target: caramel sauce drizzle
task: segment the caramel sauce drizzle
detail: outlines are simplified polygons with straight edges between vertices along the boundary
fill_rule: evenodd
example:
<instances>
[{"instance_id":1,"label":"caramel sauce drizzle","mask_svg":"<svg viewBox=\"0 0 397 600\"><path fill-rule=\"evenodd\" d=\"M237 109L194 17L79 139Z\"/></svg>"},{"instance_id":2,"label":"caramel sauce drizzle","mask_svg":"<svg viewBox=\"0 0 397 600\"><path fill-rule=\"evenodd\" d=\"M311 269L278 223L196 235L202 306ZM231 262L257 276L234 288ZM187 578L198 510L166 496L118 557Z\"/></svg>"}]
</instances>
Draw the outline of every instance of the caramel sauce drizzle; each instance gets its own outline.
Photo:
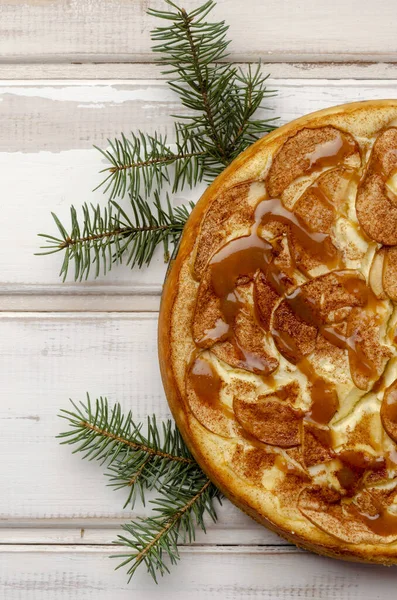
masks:
<instances>
[{"instance_id":1,"label":"caramel sauce drizzle","mask_svg":"<svg viewBox=\"0 0 397 600\"><path fill-rule=\"evenodd\" d=\"M368 528L377 535L384 537L397 534L397 515L390 512L378 502L374 502L377 512L373 516L364 512L360 512L357 508L352 506L353 511Z\"/></svg>"},{"instance_id":2,"label":"caramel sauce drizzle","mask_svg":"<svg viewBox=\"0 0 397 600\"><path fill-rule=\"evenodd\" d=\"M239 351L244 365L251 370L256 369L266 374L268 364L252 353L248 352L238 344L233 331L234 321L239 310L244 309L244 302L236 289L238 282L252 279L257 270L262 270L266 275L267 280L288 303L296 315L310 325L315 326L318 330L330 343L348 351L350 360L359 366L360 370L370 377L377 375L375 368L362 349L360 333L356 330L348 336L340 332L331 324L324 323L315 299L310 297L305 291L304 285L299 286L289 293L286 292L286 285L290 280L288 274L278 269L273 260L274 250L271 243L259 236L267 224L277 222L287 227L288 235L294 235L304 249L317 257L330 268L340 264L340 256L336 256L324 242L330 239L328 235L309 231L299 218L283 206L280 200L276 199L260 201L255 212L255 221L249 235L233 240L220 249L210 261L211 283L215 293L219 297L222 319L218 319L214 328L207 330L203 339L197 342L199 346L210 339L214 343L221 340L229 339ZM339 403L334 386L317 375L307 359L300 359L297 366L307 377L311 385L312 405L306 416L310 420L322 425L327 425L338 409ZM353 271L333 271L335 277L348 293L361 300L365 310L370 309L376 304L376 299L364 280ZM300 356L293 338L285 332L279 332L273 328L272 335L278 338L280 346L285 348L286 354ZM299 264L299 253L294 262Z\"/></svg>"},{"instance_id":3,"label":"caramel sauce drizzle","mask_svg":"<svg viewBox=\"0 0 397 600\"><path fill-rule=\"evenodd\" d=\"M284 207L279 199L266 199L259 202L255 211L254 222L249 235L238 238L227 243L214 255L210 262L212 288L219 299L222 318L217 320L215 327L206 331L203 339L196 340L197 346L205 346L209 340L213 343L227 340L231 341L240 354L243 367L265 374L270 371L270 365L241 346L234 335L234 322L239 311L246 306L237 289L238 283L251 280L259 269L264 272L269 283L288 303L296 314L307 323L316 327L321 334L331 343L348 351L351 358L369 375L374 374L374 367L369 361L362 350L360 343L360 337L357 331L347 336L336 330L333 325L324 323L315 300L306 294L304 286L299 286L291 293L286 292L287 285L291 280L288 273L278 268L273 261L275 253L272 243L262 238L261 234L269 223L279 223L286 228L288 237L293 236L300 246L331 269L341 265L341 258L333 246L328 235L312 231L291 211ZM332 384L317 376L307 360L299 360L297 366L307 377L311 384L312 403L306 418L322 425L327 425L338 409L339 404L336 392ZM363 298L365 306L376 301L364 281L351 271L334 271L334 275L349 293L356 297ZM300 356L293 338L285 332L279 332L273 328L272 335L278 338L280 346L285 348L286 354ZM294 257L294 267L299 268L300 256L298 251Z\"/></svg>"},{"instance_id":4,"label":"caramel sauce drizzle","mask_svg":"<svg viewBox=\"0 0 397 600\"><path fill-rule=\"evenodd\" d=\"M384 406L383 408L385 415L392 423L397 425L397 385L392 384L385 395L383 402Z\"/></svg>"},{"instance_id":5,"label":"caramel sauce drizzle","mask_svg":"<svg viewBox=\"0 0 397 600\"><path fill-rule=\"evenodd\" d=\"M243 308L244 304L236 289L240 277L251 279L257 270L265 271L267 280L279 294L284 296L296 313L307 322L318 327L324 326L314 302L310 305L310 297L303 300L302 285L290 294L286 294L286 285L290 280L287 274L277 268L273 261L274 255L273 246L259 235L269 222L275 222L287 226L289 234L295 235L301 246L316 256L321 257L321 261L331 267L336 265L335 252L331 252L324 242L330 239L328 235L309 231L303 223L290 211L283 206L280 200L262 200L255 210L255 222L250 234L227 243L211 260L211 283L216 295L220 298L220 306L223 318L218 320L215 327L206 331L204 342L210 339L214 342L226 339L233 339L233 325L238 311ZM308 361L301 361L298 366L307 376L311 384L312 405L306 418L323 425L327 424L337 411L339 404L334 386L316 375ZM240 347L234 337L234 343L239 349L245 364L250 367L254 366L265 371L266 367L257 358ZM297 353L294 341L287 333L273 330L272 334L281 338L281 343L293 349L293 354ZM338 276L354 291L358 284L351 284L351 273L342 273ZM294 260L299 263L299 256Z\"/></svg>"},{"instance_id":6,"label":"caramel sauce drizzle","mask_svg":"<svg viewBox=\"0 0 397 600\"><path fill-rule=\"evenodd\" d=\"M340 348L348 351L349 356L349 360L355 368L359 368L362 373L372 379L377 376L377 371L375 366L365 353L362 346L362 337L357 327L350 335L346 335L336 329L334 325L325 323L320 315L315 299L310 298L305 292L304 285L296 288L292 293L284 295L286 300L297 316L298 316L308 324L315 326L323 337L332 344ZM362 278L358 277L354 271L344 270L346 271L334 271L333 275L349 294L362 301L362 308L357 310L370 311L374 311L377 301L375 295ZM290 339L286 340L290 348ZM281 338L281 342L285 341Z\"/></svg>"},{"instance_id":7,"label":"caramel sauce drizzle","mask_svg":"<svg viewBox=\"0 0 397 600\"><path fill-rule=\"evenodd\" d=\"M306 172L310 173L314 171L328 167L334 166L341 162L347 156L355 151L356 147L353 141L349 138L345 136L340 132L337 132L333 139L317 144L312 152L306 154L305 158L310 162Z\"/></svg>"},{"instance_id":8,"label":"caramel sauce drizzle","mask_svg":"<svg viewBox=\"0 0 397 600\"><path fill-rule=\"evenodd\" d=\"M362 472L357 472L357 469L352 469L347 465L342 464L342 467L336 472L336 476L342 488L350 495L355 492L356 485L358 480L362 474Z\"/></svg>"},{"instance_id":9,"label":"caramel sauce drizzle","mask_svg":"<svg viewBox=\"0 0 397 600\"><path fill-rule=\"evenodd\" d=\"M200 356L195 356L190 369L190 380L197 396L208 406L217 407L220 403L220 393L222 386L222 380L211 363Z\"/></svg>"},{"instance_id":10,"label":"caramel sauce drizzle","mask_svg":"<svg viewBox=\"0 0 397 600\"><path fill-rule=\"evenodd\" d=\"M306 226L295 214L284 207L279 199L267 199L259 202L255 211L254 224L249 235L238 238L229 242L214 255L210 262L212 288L220 301L220 308L223 318L217 320L215 327L206 331L204 338L195 341L198 346L206 346L209 340L213 343L227 340L231 341L240 354L243 365L249 369L267 373L271 372L273 365L246 351L235 338L233 328L238 311L244 308L244 303L236 289L240 280L249 281L259 269L266 274L267 280L280 295L285 294L287 284L290 280L288 274L277 268L273 261L275 252L272 244L261 237L261 233L268 223L279 223L287 229L288 240L292 236L305 251L316 257L330 268L337 266L340 258L328 235L310 231ZM290 256L294 256L294 263L298 265L302 256L296 246ZM253 316L258 325L259 320Z\"/></svg>"},{"instance_id":11,"label":"caramel sauce drizzle","mask_svg":"<svg viewBox=\"0 0 397 600\"><path fill-rule=\"evenodd\" d=\"M298 368L306 375L311 384L310 395L311 393L311 406L305 417L306 420L311 421L320 425L327 425L331 420L339 408L339 402L337 394L333 384L326 381L317 375L307 359L302 359L298 364ZM331 446L332 442L331 437L328 436L326 445Z\"/></svg>"},{"instance_id":12,"label":"caramel sauce drizzle","mask_svg":"<svg viewBox=\"0 0 397 600\"><path fill-rule=\"evenodd\" d=\"M190 382L197 397L208 407L218 412L222 413L225 417L234 419L234 414L231 408L221 402L221 393L223 381L210 361L201 356L200 354L194 353L191 361L188 375Z\"/></svg>"},{"instance_id":13,"label":"caramel sauce drizzle","mask_svg":"<svg viewBox=\"0 0 397 600\"><path fill-rule=\"evenodd\" d=\"M380 536L386 536L393 535L397 534L397 515L393 514L388 511L384 509L379 511L378 515L372 516L361 514L361 515L365 523L372 532Z\"/></svg>"},{"instance_id":14,"label":"caramel sauce drizzle","mask_svg":"<svg viewBox=\"0 0 397 600\"><path fill-rule=\"evenodd\" d=\"M260 234L265 225L271 222L286 225L293 236L299 241L302 247L318 258L325 264L330 267L336 266L335 249L330 251L330 246L324 243L330 239L328 235L309 231L296 215L284 207L279 199L271 200L266 199L259 203L255 212L255 221L250 234L236 239L229 242L218 251L210 261L211 275L211 282L215 293L220 299L222 312L226 323L230 326L238 310L242 304L235 289L240 278L252 279L257 270L261 270L268 275L267 279L281 295L285 292L285 279L289 278L286 273L279 270L274 264L273 260L275 252L272 244L261 237ZM295 257L295 262L299 262L300 254ZM217 341L218 330L212 340Z\"/></svg>"},{"instance_id":15,"label":"caramel sauce drizzle","mask_svg":"<svg viewBox=\"0 0 397 600\"><path fill-rule=\"evenodd\" d=\"M341 332L337 324L327 323L322 316L316 300L307 294L303 285L296 287L292 292L288 292L294 268L302 271L302 250L317 259L329 269L348 293L361 301L359 310L375 313L377 299L364 280L353 271L345 270L340 254L333 245L329 235L313 231L295 214L286 208L279 199L264 199L259 202L255 210L254 223L249 234L226 243L210 260L211 285L220 302L222 318L218 319L214 327L207 330L202 340L196 340L196 346L228 340L237 348L248 371L254 367L266 374L267 365L257 357L240 346L234 334L235 320L239 311L247 309L244 299L238 292L238 286L251 281L258 270L264 273L268 282L304 322L317 328L319 334L332 344L348 352L350 363L371 379L377 376L376 367L368 358L363 349L360 331L356 329L348 335ZM311 405L303 419L318 425L318 433L323 444L332 448L332 433L328 425L339 408L338 398L334 385L318 376L308 359L300 357L294 338L284 332L277 331L273 328L271 332L285 350L285 355L295 354L298 358L297 367L307 378L310 383ZM206 405L222 410L227 416L233 416L231 409L221 404L220 395L222 380L211 364L197 355L191 364L190 375L194 391ZM336 474L342 487L348 492L355 492L357 483L366 470L383 468L386 462L383 457L369 458L360 452L351 451L336 455L340 459L341 467ZM304 173L310 173L323 168L335 166L354 150L354 144L342 134L337 134L334 139L317 145L314 150L306 155L309 165ZM371 531L381 536L397 533L397 517L380 505L377 514L371 515L359 512L357 508L350 504L352 511L361 518ZM277 267L275 263L275 246L280 236L268 241L262 237L268 225L277 223L285 227L281 235L287 237L291 257L294 263L290 273ZM387 417L397 424L397 389L387 397ZM336 209L319 183L313 183L310 189L324 205ZM242 429L240 434L255 446L262 447L261 442ZM279 458L275 463L286 473L292 468ZM346 179L358 178L357 173L347 170ZM374 392L384 384L375 382L373 388ZM266 380L271 385L273 379L270 374ZM260 322L254 312L255 320L260 327Z\"/></svg>"}]
</instances>

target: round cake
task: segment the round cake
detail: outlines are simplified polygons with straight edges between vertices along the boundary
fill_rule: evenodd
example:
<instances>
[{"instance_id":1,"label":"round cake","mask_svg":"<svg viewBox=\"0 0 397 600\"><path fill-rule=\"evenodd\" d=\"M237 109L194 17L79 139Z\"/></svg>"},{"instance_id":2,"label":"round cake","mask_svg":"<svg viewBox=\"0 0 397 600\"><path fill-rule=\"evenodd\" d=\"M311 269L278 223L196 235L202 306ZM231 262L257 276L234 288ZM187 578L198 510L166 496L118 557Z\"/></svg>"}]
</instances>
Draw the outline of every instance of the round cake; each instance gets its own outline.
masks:
<instances>
[{"instance_id":1,"label":"round cake","mask_svg":"<svg viewBox=\"0 0 397 600\"><path fill-rule=\"evenodd\" d=\"M187 445L208 477L240 508L266 526L300 546L329 556L390 564L397 561L397 101L384 101L354 103L325 110L296 120L258 141L240 156L209 187L192 212L165 284L160 312L159 351L163 382L172 413Z\"/></svg>"}]
</instances>

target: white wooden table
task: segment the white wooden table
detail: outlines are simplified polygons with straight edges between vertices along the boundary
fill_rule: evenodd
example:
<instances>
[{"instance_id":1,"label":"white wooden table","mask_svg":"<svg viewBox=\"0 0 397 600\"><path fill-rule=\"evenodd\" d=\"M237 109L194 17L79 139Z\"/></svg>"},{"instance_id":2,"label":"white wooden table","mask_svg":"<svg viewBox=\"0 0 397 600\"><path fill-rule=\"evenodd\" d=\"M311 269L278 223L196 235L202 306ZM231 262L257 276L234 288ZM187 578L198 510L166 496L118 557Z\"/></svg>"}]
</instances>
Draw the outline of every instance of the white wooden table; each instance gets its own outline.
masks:
<instances>
[{"instance_id":1,"label":"white wooden table","mask_svg":"<svg viewBox=\"0 0 397 600\"><path fill-rule=\"evenodd\" d=\"M101 191L91 192L100 180L101 156L91 145L106 145L106 138L131 129L168 131L178 104L151 58L149 33L154 21L145 16L148 0L0 0L0 176L2 185L0 243L0 352L1 386L0 421L0 599L71 600L172 599L291 599L372 600L396 597L397 570L341 563L301 552L260 527L227 503L219 511L219 523L197 537L196 544L182 548L182 563L157 587L143 570L129 584L107 556L119 551L110 545L117 534L119 524L132 516L121 508L125 495L110 490L99 466L81 461L54 439L63 425L57 417L58 409L67 405L68 398L83 399L86 391L119 401L139 419L154 411L160 419L169 415L156 362L156 320L164 268L160 254L149 270L116 269L107 277L81 284L59 282L60 256L41 258L33 256L39 245L37 232L54 232L50 210L66 219L70 204L104 201ZM229 21L233 60L243 63L261 58L278 95L267 102L283 123L313 110L349 101L397 96L396 6L394 0L299 0L244 0L219 0L216 15ZM182 192L173 201L182 202L188 197ZM192 0L184 1L186 9L198 4ZM151 5L160 9L162 0L154 0ZM134 514L145 514L139 506Z\"/></svg>"}]
</instances>

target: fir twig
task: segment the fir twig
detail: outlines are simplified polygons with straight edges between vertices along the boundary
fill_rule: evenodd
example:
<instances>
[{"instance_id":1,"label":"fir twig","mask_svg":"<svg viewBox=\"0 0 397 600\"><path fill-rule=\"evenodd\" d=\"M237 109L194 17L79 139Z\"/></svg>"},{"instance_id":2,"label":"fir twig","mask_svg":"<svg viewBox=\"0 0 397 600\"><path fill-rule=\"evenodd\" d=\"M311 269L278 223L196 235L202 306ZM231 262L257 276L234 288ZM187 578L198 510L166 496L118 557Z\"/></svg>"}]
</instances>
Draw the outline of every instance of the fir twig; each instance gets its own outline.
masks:
<instances>
[{"instance_id":1,"label":"fir twig","mask_svg":"<svg viewBox=\"0 0 397 600\"><path fill-rule=\"evenodd\" d=\"M170 0L164 0L171 10L165 11L149 9L149 14L167 23L152 30L153 48L170 79L169 85L178 95L188 114L176 116L178 120L174 125L174 141L170 144L165 136L158 134L133 133L110 140L108 150L98 149L108 163L102 171L105 179L98 185L110 196L108 207L83 205L82 225L75 208L71 207L71 230L67 230L57 216L52 215L61 236L42 235L46 240L43 254L65 252L60 274L65 280L72 262L76 281L89 277L92 263L95 277L110 270L112 264L124 261L131 266L149 264L158 245L163 243L165 259L169 257L168 242L177 243L188 215L186 208L172 209L168 196L162 201L160 193L165 185L170 186L173 192L186 186L192 187L202 180L209 182L216 176L256 139L274 128L273 119L255 117L269 91L259 65L245 73L232 64L220 62L226 58L229 41L226 37L228 26L223 22L210 22L206 19L216 4L211 0L189 13ZM130 195L130 208L124 211L115 199ZM152 207L147 201L152 194L155 199Z\"/></svg>"},{"instance_id":2,"label":"fir twig","mask_svg":"<svg viewBox=\"0 0 397 600\"><path fill-rule=\"evenodd\" d=\"M206 531L204 518L207 514L213 521L217 521L213 503L214 498L220 499L220 493L210 481L201 472L189 486L180 486L177 494L169 488L163 491L163 498L153 501L156 516L138 520L122 526L127 535L119 535L116 543L124 546L130 551L116 556L123 559L117 568L128 566L129 581L139 566L143 563L156 582L158 573L162 575L169 570L166 559L173 565L180 559L178 543L192 542L195 538L195 532L196 526Z\"/></svg>"},{"instance_id":3,"label":"fir twig","mask_svg":"<svg viewBox=\"0 0 397 600\"><path fill-rule=\"evenodd\" d=\"M164 259L168 262L170 242L175 248L193 205L172 207L169 196L166 197L166 208L161 204L159 196L155 191L153 205L140 197L131 198L131 216L116 202L112 201L103 209L99 206L83 204L83 226L81 227L74 205L70 208L71 226L69 230L53 212L52 214L60 235L56 237L48 234L39 234L46 242L39 254L65 253L60 275L65 281L72 263L74 267L74 278L81 281L88 278L93 264L96 277L100 274L101 266L104 274L111 270L113 264L125 263L131 266L149 264L157 247L162 244L164 249Z\"/></svg>"},{"instance_id":4,"label":"fir twig","mask_svg":"<svg viewBox=\"0 0 397 600\"><path fill-rule=\"evenodd\" d=\"M100 185L110 198L106 208L84 204L81 226L75 207L71 206L71 225L69 229L53 214L59 235L40 234L46 241L42 254L65 252L60 275L65 279L72 264L76 280L87 278L93 263L95 276L110 270L112 264L123 262L132 266L149 264L158 245L163 243L165 259L169 257L169 244L176 246L192 206L173 208L167 194L163 204L159 194L166 183L174 192L186 185L192 187L202 180L210 181L259 136L274 128L273 120L254 117L269 92L259 66L244 73L231 64L220 63L227 57L227 26L224 22L210 23L206 18L216 4L211 0L189 13L170 0L165 0L170 11L148 10L149 14L168 22L153 31L154 48L171 79L169 83L189 113L176 117L173 144L164 135L139 133L110 140L108 150L99 149L108 164L102 171L106 176ZM216 519L213 500L222 496L193 459L176 428L168 421L160 430L154 417L148 418L146 434L142 433L142 424L133 422L131 412L124 416L119 405L110 410L106 398L101 398L92 405L88 396L87 403L73 404L73 410L63 410L61 416L69 422L69 430L59 435L63 443L76 445L74 452L81 452L85 458L107 464L110 486L128 489L126 505L133 506L138 494L145 502L145 490L156 489L160 497L152 502L154 515L125 525L116 543L126 548L121 565L127 565L130 578L143 562L154 579L168 571L167 559L173 564L179 559L178 542L193 541L196 527L205 528L204 515ZM127 195L131 198L128 210L121 207L115 199ZM154 199L152 205L147 201L151 195Z\"/></svg>"},{"instance_id":5,"label":"fir twig","mask_svg":"<svg viewBox=\"0 0 397 600\"><path fill-rule=\"evenodd\" d=\"M124 197L127 192L134 196L143 191L146 197L150 196L153 190L159 190L166 183L171 183L170 165L174 165L173 173L172 192L184 187L186 181L191 187L201 181L203 176L203 167L200 160L205 153L199 149L194 136L189 135L185 129L175 123L175 144L168 145L166 136L145 134L139 131L137 135L132 132L128 138L122 133L120 139L108 140L109 150L104 150L95 146L110 165L100 172L106 174L105 178L95 189L102 187L105 194L109 192L110 200L120 197Z\"/></svg>"},{"instance_id":6,"label":"fir twig","mask_svg":"<svg viewBox=\"0 0 397 600\"><path fill-rule=\"evenodd\" d=\"M160 429L154 416L148 419L145 434L141 423L135 423L130 412L124 415L119 404L110 409L106 398L100 398L93 404L87 394L87 403L72 403L72 410L62 410L60 416L68 422L70 428L58 436L63 444L75 445L74 453L82 453L84 458L106 464L112 485L118 488L128 488L126 505L133 506L138 494L145 503L145 490L156 489L160 496L151 501L154 516L138 519L122 526L124 533L120 535L115 543L126 548L126 552L117 556L123 559L118 568L128 565L129 579L141 564L145 564L148 571L156 581L158 572L162 575L170 570L166 563L167 557L173 565L179 558L178 544L194 541L196 526L205 531L205 515L216 521L216 514L213 502L215 498L221 501L221 494L201 470L191 455L175 426L168 420Z\"/></svg>"},{"instance_id":7,"label":"fir twig","mask_svg":"<svg viewBox=\"0 0 397 600\"><path fill-rule=\"evenodd\" d=\"M134 422L131 412L124 416L119 403L110 409L106 398L99 398L93 406L87 394L87 402L78 404L71 401L73 410L62 410L60 416L69 422L69 429L58 436L64 444L76 445L73 453L82 453L84 459L97 460L102 464L106 464L112 486L118 489L127 487L128 495L125 506L134 504L138 493L144 502L144 489L160 488L158 484L179 486L192 468L198 468L177 430L170 421L163 423L161 428L158 427L155 416L147 418L146 435L142 431L142 424Z\"/></svg>"},{"instance_id":8,"label":"fir twig","mask_svg":"<svg viewBox=\"0 0 397 600\"><path fill-rule=\"evenodd\" d=\"M176 117L185 123L186 130L194 134L199 146L205 153L201 159L205 177L210 180L215 176L255 139L274 128L273 119L252 120L254 114L262 105L265 96L271 94L266 88L265 83L267 78L262 76L259 64L253 72L250 66L246 75L230 63L220 64L228 56L227 49L230 42L226 37L228 27L224 21L212 23L207 21L207 16L215 6L215 2L210 0L189 14L170 0L165 0L175 12L148 10L149 14L164 20L173 20L173 26L158 27L152 31L152 39L157 43L152 50L160 55L160 60L166 67L164 73L172 76L169 85L180 97L182 104L189 110L191 114Z\"/></svg>"},{"instance_id":9,"label":"fir twig","mask_svg":"<svg viewBox=\"0 0 397 600\"><path fill-rule=\"evenodd\" d=\"M172 184L173 191L186 185L192 187L204 178L209 182L243 150L260 136L274 128L273 119L254 119L253 115L262 105L264 98L272 94L265 86L267 77L261 75L260 66L245 73L229 63L220 64L228 56L227 49L230 42L226 38L228 27L224 21L212 23L206 20L216 3L211 0L189 13L169 0L165 0L172 10L168 11L149 9L148 14L167 22L165 26L156 28L152 31L153 49L165 67L164 74L172 76L169 82L170 88L179 95L182 103L189 111L189 115L175 115L178 121L175 125L175 150L167 143L167 139L159 135L131 134L129 138L122 134L120 138L109 142L109 149L101 152L109 164L102 172L107 175L98 187L103 186L105 192L110 192L111 199L123 195L129 190L135 194L143 189L146 195L150 194L155 185L159 190L165 182Z\"/></svg>"}]
</instances>

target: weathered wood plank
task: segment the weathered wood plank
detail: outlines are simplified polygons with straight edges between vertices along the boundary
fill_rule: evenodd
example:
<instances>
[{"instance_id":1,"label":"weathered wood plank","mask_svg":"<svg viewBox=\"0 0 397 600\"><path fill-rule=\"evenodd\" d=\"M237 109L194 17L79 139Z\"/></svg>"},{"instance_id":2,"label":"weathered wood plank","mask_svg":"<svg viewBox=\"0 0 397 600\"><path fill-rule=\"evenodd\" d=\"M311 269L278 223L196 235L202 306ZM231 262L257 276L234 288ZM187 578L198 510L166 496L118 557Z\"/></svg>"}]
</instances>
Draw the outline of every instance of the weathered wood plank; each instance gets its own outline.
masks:
<instances>
[{"instance_id":1,"label":"weathered wood plank","mask_svg":"<svg viewBox=\"0 0 397 600\"><path fill-rule=\"evenodd\" d=\"M0 520L0 544L46 544L50 545L55 544L94 545L111 544L121 532L120 526L127 521L130 515L126 515L125 519L107 519L103 518L91 519L36 519L30 520L20 519L16 522ZM227 501L225 501L222 507L217 510L219 519L216 525L208 523L208 528L206 533L200 530L196 531L196 541L191 545L245 545L250 546L255 545L268 546L266 545L289 546L287 542L276 535L259 526ZM144 516L147 511L137 509L134 514L134 519L137 515Z\"/></svg>"},{"instance_id":2,"label":"weathered wood plank","mask_svg":"<svg viewBox=\"0 0 397 600\"><path fill-rule=\"evenodd\" d=\"M3 314L0 318L2 389L0 407L0 455L11 457L0 465L0 593L7 600L109 599L118 600L135 596L149 598L236 599L293 600L300 598L339 600L378 600L394 595L396 570L339 563L302 553L259 526L227 502L219 511L219 524L209 526L207 536L198 531L196 546L182 548L183 562L159 588L141 571L128 587L124 572L114 573L108 556L120 550L107 545L117 536L119 524L133 515L121 509L124 494L111 492L99 466L78 461L67 448L59 447L54 435L63 427L55 415L70 394L80 399L88 388L94 394L105 393L141 418L154 411L161 419L169 415L157 370L155 314L86 314ZM56 276L59 260L34 258L38 230L51 231L50 209L66 217L69 204L104 200L100 192L90 193L97 182L101 159L91 148L93 142L104 146L106 137L138 127L170 133L172 124L171 113L180 111L177 101L166 87L158 66L144 61L153 61L149 32L154 22L145 15L148 0L69 0L0 0L0 111L3 116L0 134L0 168L4 188L11 196L3 203L5 227L0 238L0 311L106 311L157 310L164 271L160 252L149 271L116 270L105 280L79 285L60 283ZM285 122L309 111L350 100L396 96L396 84L397 72L394 62L380 64L367 61L396 61L394 3L390 0L365 5L359 0L333 2L304 0L298 4L249 0L243 4L219 0L216 14L231 23L232 60L255 61L261 57L281 93L269 102ZM197 198L198 192L178 195L176 202ZM366 61L338 65L321 61ZM134 514L147 515L147 509L137 505ZM197 0L185 0L185 7L197 6ZM339 78L379 81L334 81ZM152 0L151 6L163 6L162 0ZM75 81L38 81L43 78Z\"/></svg>"},{"instance_id":3,"label":"weathered wood plank","mask_svg":"<svg viewBox=\"0 0 397 600\"><path fill-rule=\"evenodd\" d=\"M0 293L0 312L5 311L24 312L28 311L41 312L62 312L66 311L81 312L132 312L158 312L160 304L160 295L156 292L152 294L144 293L123 293L122 288L118 294L116 286L111 288L102 286L102 294L100 286L95 290L86 290L90 293L83 293L83 289L76 286L73 293L61 293L57 290L51 293L35 293L33 289L30 294L18 291L11 293Z\"/></svg>"},{"instance_id":4,"label":"weathered wood plank","mask_svg":"<svg viewBox=\"0 0 397 600\"><path fill-rule=\"evenodd\" d=\"M246 0L245 4L220 0L213 14L213 19L225 19L230 25L230 38L234 41L231 50L233 60L250 61L260 58L265 61L338 60L395 60L397 55L395 41L395 6L393 0L383 0L377 3L364 3L358 0L328 2L327 0L292 2ZM164 8L163 0L106 0L65 1L61 0L26 0L23 4L17 0L1 0L0 55L3 61L60 61L67 62L152 61L150 32L157 20L145 15L148 5L157 8ZM188 9L199 6L198 0L184 0L183 5Z\"/></svg>"},{"instance_id":5,"label":"weathered wood plank","mask_svg":"<svg viewBox=\"0 0 397 600\"><path fill-rule=\"evenodd\" d=\"M0 338L8 342L1 344L1 368L3 376L0 409L1 434L0 441L0 454L5 457L13 447L12 461L4 461L0 467L3 492L0 497L0 515L7 518L108 517L123 518L126 513L121 509L124 495L106 488L106 479L98 466L80 461L78 457L71 455L71 449L60 445L55 436L67 425L57 417L59 409L69 405L68 398L83 399L87 390L94 396L103 395L114 401L120 401L125 409L132 409L138 421L155 412L159 419L168 418L169 412L162 388L157 361L156 334L156 315L82 314L42 315L20 314L17 318L4 312L0 319Z\"/></svg>"},{"instance_id":6,"label":"weathered wood plank","mask_svg":"<svg viewBox=\"0 0 397 600\"><path fill-rule=\"evenodd\" d=\"M152 63L136 63L131 62L119 63L0 63L0 80L21 80L25 81L38 80L128 80L152 79L165 80L167 76L163 74L160 65ZM330 62L274 63L262 61L262 72L271 73L272 79L319 79L389 79L393 80L397 78L397 67L395 63L365 62ZM235 63L239 67L246 69L246 63Z\"/></svg>"},{"instance_id":7,"label":"weathered wood plank","mask_svg":"<svg viewBox=\"0 0 397 600\"><path fill-rule=\"evenodd\" d=\"M0 546L0 589L8 600L58 600L66 598L70 600L127 600L134 596L148 600L182 600L188 597L192 600L295 600L299 599L316 600L323 598L329 600L378 600L394 597L396 572L395 568L389 568L340 562L307 554L293 548L202 547L181 549L182 562L156 586L143 569L139 570L128 585L123 569L113 572L117 559L108 559L121 551L117 548L106 546L93 547L85 546L66 547L62 546Z\"/></svg>"}]
</instances>

